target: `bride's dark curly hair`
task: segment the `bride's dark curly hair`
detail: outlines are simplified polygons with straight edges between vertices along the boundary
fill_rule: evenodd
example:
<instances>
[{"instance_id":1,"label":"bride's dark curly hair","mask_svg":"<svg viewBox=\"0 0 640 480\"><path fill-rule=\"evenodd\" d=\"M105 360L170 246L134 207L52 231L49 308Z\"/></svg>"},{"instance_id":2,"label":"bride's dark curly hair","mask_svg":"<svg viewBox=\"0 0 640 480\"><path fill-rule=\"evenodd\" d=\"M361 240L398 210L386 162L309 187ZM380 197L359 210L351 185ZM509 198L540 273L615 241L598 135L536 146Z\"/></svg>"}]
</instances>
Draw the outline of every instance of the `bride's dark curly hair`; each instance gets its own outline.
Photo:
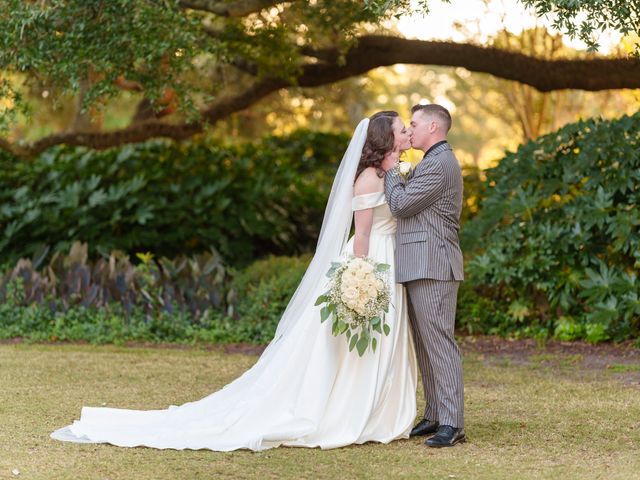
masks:
<instances>
[{"instance_id":1,"label":"bride's dark curly hair","mask_svg":"<svg viewBox=\"0 0 640 480\"><path fill-rule=\"evenodd\" d=\"M394 144L393 122L395 117L398 117L398 113L394 111L382 111L373 115L370 119L367 131L367 135L355 176L354 183L362 172L369 167L374 167L379 178L384 177L384 171L381 166L384 156L389 152L393 150Z\"/></svg>"}]
</instances>

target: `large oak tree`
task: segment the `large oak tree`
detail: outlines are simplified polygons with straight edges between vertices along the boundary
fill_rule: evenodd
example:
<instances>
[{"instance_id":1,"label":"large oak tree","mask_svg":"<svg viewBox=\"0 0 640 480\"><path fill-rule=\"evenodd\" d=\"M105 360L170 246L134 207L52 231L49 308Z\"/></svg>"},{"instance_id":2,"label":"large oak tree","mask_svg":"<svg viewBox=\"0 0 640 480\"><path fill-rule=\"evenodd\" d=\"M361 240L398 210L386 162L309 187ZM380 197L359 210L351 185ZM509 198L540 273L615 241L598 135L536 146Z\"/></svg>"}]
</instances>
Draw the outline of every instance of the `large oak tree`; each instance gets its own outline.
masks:
<instances>
[{"instance_id":1,"label":"large oak tree","mask_svg":"<svg viewBox=\"0 0 640 480\"><path fill-rule=\"evenodd\" d=\"M33 155L57 144L83 145L98 149L159 137L185 139L199 133L212 124L249 107L280 88L323 86L380 67L399 63L461 67L526 84L542 92L569 89L594 90L640 88L640 60L637 55L624 58L605 58L592 53L573 58L547 59L512 50L466 43L412 40L384 32L380 25L394 16L411 13L410 0L287 0L20 0L0 0L0 104L3 126L8 126L13 116L30 106L23 96L25 89L36 85L67 99L71 94L81 99L81 108L72 131L55 133L30 143L0 137L0 147L19 155ZM539 15L553 14L555 28L584 40L595 52L594 32L611 29L624 33L638 32L640 25L640 0L609 1L520 0L524 8L533 8ZM87 121L88 114L103 107L124 90L138 92L143 96L128 127L106 132ZM428 13L428 1L420 0L419 8Z\"/></svg>"}]
</instances>

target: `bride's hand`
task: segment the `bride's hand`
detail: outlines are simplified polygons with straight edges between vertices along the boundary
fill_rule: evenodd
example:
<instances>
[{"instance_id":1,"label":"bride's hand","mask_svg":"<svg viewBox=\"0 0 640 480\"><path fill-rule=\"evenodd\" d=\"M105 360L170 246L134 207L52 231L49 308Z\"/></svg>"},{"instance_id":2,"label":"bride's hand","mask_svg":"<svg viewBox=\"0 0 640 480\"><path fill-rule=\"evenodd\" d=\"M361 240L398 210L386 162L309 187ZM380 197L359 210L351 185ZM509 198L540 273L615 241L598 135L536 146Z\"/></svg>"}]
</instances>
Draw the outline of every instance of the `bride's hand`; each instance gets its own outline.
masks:
<instances>
[{"instance_id":1,"label":"bride's hand","mask_svg":"<svg viewBox=\"0 0 640 480\"><path fill-rule=\"evenodd\" d=\"M399 149L395 148L391 152L387 153L384 158L381 165L382 169L386 172L398 164L400 155Z\"/></svg>"}]
</instances>

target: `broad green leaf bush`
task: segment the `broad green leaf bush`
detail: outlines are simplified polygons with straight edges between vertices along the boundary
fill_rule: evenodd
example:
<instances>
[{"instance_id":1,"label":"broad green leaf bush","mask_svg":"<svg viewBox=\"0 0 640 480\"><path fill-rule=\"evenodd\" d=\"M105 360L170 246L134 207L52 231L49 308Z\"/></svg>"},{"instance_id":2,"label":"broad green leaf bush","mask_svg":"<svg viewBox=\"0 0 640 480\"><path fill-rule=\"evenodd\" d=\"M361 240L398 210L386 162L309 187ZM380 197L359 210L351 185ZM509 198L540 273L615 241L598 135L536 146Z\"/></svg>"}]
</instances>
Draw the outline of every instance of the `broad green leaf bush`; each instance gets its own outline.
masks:
<instances>
[{"instance_id":1,"label":"broad green leaf bush","mask_svg":"<svg viewBox=\"0 0 640 480\"><path fill-rule=\"evenodd\" d=\"M228 264L245 265L255 259L269 254L290 255L312 250L315 245L326 201L335 171L348 142L347 136L299 131L284 137L267 137L253 143L231 146L222 146L207 140L179 144L157 141L100 151L77 148L53 148L28 161L0 153L0 259L4 263L38 255L48 245L55 251L67 252L74 241L88 242L91 258L117 249L128 254L150 251L156 255L170 258L209 251L211 246L220 252Z\"/></svg>"},{"instance_id":2,"label":"broad green leaf bush","mask_svg":"<svg viewBox=\"0 0 640 480\"><path fill-rule=\"evenodd\" d=\"M619 341L640 336L640 172L640 113L610 121L592 119L572 124L520 147L517 152L508 154L496 167L487 171L484 195L478 214L463 227L461 237L467 258L467 279L460 292L459 323L469 331L545 338L551 335L563 340L585 339L594 343L609 340Z\"/></svg>"}]
</instances>

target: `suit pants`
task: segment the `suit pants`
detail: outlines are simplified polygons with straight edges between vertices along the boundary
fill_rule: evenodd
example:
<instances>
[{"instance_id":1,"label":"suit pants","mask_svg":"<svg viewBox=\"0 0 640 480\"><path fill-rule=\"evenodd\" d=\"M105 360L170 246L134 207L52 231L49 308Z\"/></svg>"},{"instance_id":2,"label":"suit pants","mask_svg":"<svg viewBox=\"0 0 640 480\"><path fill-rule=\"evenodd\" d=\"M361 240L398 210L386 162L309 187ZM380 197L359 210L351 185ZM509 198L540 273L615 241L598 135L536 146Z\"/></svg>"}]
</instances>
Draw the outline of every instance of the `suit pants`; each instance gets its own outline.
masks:
<instances>
[{"instance_id":1,"label":"suit pants","mask_svg":"<svg viewBox=\"0 0 640 480\"><path fill-rule=\"evenodd\" d=\"M423 382L425 399L427 403L424 418L437 421L442 425L449 425L456 428L462 428L464 423L463 384L461 358L460 352L454 337L455 317L459 282L428 279L419 279L405 283L409 299L408 312L416 350L417 358Z\"/></svg>"}]
</instances>

